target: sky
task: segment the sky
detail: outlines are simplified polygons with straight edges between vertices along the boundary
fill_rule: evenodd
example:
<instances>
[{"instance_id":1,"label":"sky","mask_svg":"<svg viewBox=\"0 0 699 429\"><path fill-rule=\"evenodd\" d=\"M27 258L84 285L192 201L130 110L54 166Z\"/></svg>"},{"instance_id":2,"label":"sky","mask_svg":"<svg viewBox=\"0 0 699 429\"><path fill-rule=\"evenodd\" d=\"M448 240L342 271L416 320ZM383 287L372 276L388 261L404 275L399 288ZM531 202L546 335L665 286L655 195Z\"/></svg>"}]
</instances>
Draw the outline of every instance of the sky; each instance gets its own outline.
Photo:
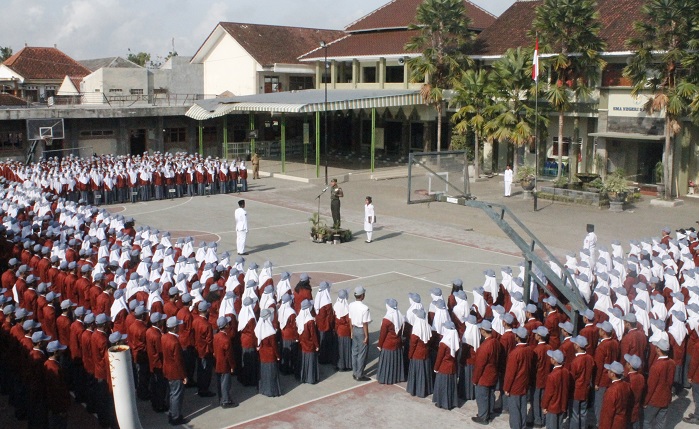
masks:
<instances>
[{"instance_id":1,"label":"sky","mask_svg":"<svg viewBox=\"0 0 699 429\"><path fill-rule=\"evenodd\" d=\"M335 29L340 29L385 4L388 0L17 0L3 0L2 11L5 18L0 29L0 47L10 46L17 53L23 46L55 46L76 60L117 56L126 57L129 52L149 52L153 58L165 56L174 46L179 55L193 55L219 21ZM470 0L496 16L513 4L515 0Z\"/></svg>"}]
</instances>

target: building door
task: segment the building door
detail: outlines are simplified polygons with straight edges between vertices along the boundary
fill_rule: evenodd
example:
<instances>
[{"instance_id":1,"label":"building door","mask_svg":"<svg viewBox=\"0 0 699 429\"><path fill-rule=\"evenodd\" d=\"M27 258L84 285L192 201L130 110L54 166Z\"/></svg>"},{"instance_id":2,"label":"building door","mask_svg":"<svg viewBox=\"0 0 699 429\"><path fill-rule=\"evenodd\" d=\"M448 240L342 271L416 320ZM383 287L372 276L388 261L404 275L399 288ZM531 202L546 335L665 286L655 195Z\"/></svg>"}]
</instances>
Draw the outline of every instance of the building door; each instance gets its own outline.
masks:
<instances>
[{"instance_id":1,"label":"building door","mask_svg":"<svg viewBox=\"0 0 699 429\"><path fill-rule=\"evenodd\" d=\"M135 130L130 130L129 134L130 136L130 155L142 155L145 150L146 146L146 129L137 129Z\"/></svg>"},{"instance_id":2,"label":"building door","mask_svg":"<svg viewBox=\"0 0 699 429\"><path fill-rule=\"evenodd\" d=\"M402 136L402 122L390 121L386 121L385 126L385 148L386 154L393 155L399 154L401 146Z\"/></svg>"},{"instance_id":3,"label":"building door","mask_svg":"<svg viewBox=\"0 0 699 429\"><path fill-rule=\"evenodd\" d=\"M424 133L424 124L421 122L412 122L410 125L410 151L423 151Z\"/></svg>"},{"instance_id":4,"label":"building door","mask_svg":"<svg viewBox=\"0 0 699 429\"><path fill-rule=\"evenodd\" d=\"M655 166L658 162L662 161L663 149L663 142L639 142L638 163L638 168L637 175L639 183L656 183L656 180L654 172Z\"/></svg>"}]
</instances>

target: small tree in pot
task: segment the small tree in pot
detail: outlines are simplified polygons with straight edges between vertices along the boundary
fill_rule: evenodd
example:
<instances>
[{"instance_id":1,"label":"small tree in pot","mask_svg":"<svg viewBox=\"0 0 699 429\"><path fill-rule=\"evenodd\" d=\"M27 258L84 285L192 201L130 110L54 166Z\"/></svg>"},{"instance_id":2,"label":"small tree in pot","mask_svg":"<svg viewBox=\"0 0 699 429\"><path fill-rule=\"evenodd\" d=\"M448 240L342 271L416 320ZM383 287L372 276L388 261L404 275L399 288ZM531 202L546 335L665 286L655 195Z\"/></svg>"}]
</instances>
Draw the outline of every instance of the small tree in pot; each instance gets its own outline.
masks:
<instances>
[{"instance_id":1,"label":"small tree in pot","mask_svg":"<svg viewBox=\"0 0 699 429\"><path fill-rule=\"evenodd\" d=\"M625 177L623 169L617 169L615 172L608 176L603 185L602 189L607 195L611 203L612 202L624 202L628 194L628 190L627 181Z\"/></svg>"},{"instance_id":2,"label":"small tree in pot","mask_svg":"<svg viewBox=\"0 0 699 429\"><path fill-rule=\"evenodd\" d=\"M516 175L515 180L518 181L524 190L532 190L535 184L536 172L533 166L524 165L519 167Z\"/></svg>"}]
</instances>

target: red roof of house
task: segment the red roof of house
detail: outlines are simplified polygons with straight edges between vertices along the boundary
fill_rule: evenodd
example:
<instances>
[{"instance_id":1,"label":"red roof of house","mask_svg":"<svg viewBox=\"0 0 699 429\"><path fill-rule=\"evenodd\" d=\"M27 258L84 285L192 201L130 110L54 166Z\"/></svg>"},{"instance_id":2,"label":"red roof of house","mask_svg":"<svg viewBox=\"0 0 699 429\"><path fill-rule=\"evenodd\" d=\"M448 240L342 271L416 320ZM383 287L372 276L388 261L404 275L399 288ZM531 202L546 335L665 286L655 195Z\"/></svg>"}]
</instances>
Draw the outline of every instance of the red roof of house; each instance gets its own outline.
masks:
<instances>
[{"instance_id":1,"label":"red roof of house","mask_svg":"<svg viewBox=\"0 0 699 429\"><path fill-rule=\"evenodd\" d=\"M71 76L82 77L89 75L92 72L64 53L54 47L25 47L3 62L3 64L24 78L30 80L34 79L61 80L67 75Z\"/></svg>"},{"instance_id":2,"label":"red roof of house","mask_svg":"<svg viewBox=\"0 0 699 429\"><path fill-rule=\"evenodd\" d=\"M27 101L13 95L4 93L0 93L0 106L27 106Z\"/></svg>"},{"instance_id":3,"label":"red roof of house","mask_svg":"<svg viewBox=\"0 0 699 429\"><path fill-rule=\"evenodd\" d=\"M404 49L405 44L409 41L412 36L417 35L419 31L398 30L396 31L389 31L362 33L354 33L328 44L328 57L335 58L341 57L384 56L407 54L411 52ZM325 54L324 49L319 48L300 57L300 59L307 61L314 60L323 60Z\"/></svg>"},{"instance_id":4,"label":"red roof of house","mask_svg":"<svg viewBox=\"0 0 699 429\"><path fill-rule=\"evenodd\" d=\"M501 15L497 19L495 23L479 34L478 39L482 47L480 54L493 55L499 55L504 53L507 49L522 46L534 46L534 40L529 35L535 15L536 8L543 3L543 0L528 0L526 1L517 1ZM641 9L645 0L598 0L598 7L602 28L599 34L607 44L607 52L627 51L625 44L627 39L634 34L633 23L642 19Z\"/></svg>"},{"instance_id":5,"label":"red roof of house","mask_svg":"<svg viewBox=\"0 0 699 429\"><path fill-rule=\"evenodd\" d=\"M228 33L261 65L268 66L276 63L291 64L299 63L298 57L303 54L319 46L321 41L331 42L345 35L344 31L338 30L317 29L282 26L221 22L221 27Z\"/></svg>"},{"instance_id":6,"label":"red roof of house","mask_svg":"<svg viewBox=\"0 0 699 429\"><path fill-rule=\"evenodd\" d=\"M415 21L415 17L418 6L424 2L424 0L394 0L375 10L347 26L344 30L351 32L374 30L398 28L406 28ZM474 30L482 30L488 27L495 21L496 17L488 12L467 0L464 0L467 15L471 18L471 24L470 28Z\"/></svg>"}]
</instances>

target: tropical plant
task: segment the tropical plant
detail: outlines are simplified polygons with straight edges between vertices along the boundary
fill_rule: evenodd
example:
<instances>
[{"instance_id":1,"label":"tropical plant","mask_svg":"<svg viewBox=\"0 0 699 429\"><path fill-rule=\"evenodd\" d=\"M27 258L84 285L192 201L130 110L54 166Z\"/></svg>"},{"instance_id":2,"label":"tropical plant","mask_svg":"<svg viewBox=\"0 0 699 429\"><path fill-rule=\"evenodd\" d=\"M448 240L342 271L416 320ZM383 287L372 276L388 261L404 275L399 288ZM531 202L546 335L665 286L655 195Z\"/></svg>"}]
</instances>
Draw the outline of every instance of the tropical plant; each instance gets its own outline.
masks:
<instances>
[{"instance_id":1,"label":"tropical plant","mask_svg":"<svg viewBox=\"0 0 699 429\"><path fill-rule=\"evenodd\" d=\"M322 237L328 234L330 230L325 222L321 220L318 213L313 213L309 220L311 224L311 236L314 240L320 237Z\"/></svg>"},{"instance_id":2,"label":"tropical plant","mask_svg":"<svg viewBox=\"0 0 699 429\"><path fill-rule=\"evenodd\" d=\"M480 173L480 161L479 148L481 136L484 136L487 122L489 118L488 113L489 109L494 103L492 96L493 90L488 72L484 70L466 70L459 82L455 85L456 95L452 103L460 107L452 117L457 132L464 133L470 128L474 133L474 165L475 177L478 178Z\"/></svg>"},{"instance_id":3,"label":"tropical plant","mask_svg":"<svg viewBox=\"0 0 699 429\"><path fill-rule=\"evenodd\" d=\"M11 57L13 54L13 50L10 46L4 47L0 46L0 63Z\"/></svg>"},{"instance_id":4,"label":"tropical plant","mask_svg":"<svg viewBox=\"0 0 699 429\"><path fill-rule=\"evenodd\" d=\"M523 165L519 167L519 168L514 180L518 182L526 182L534 180L536 177L536 170L534 167L527 165Z\"/></svg>"},{"instance_id":5,"label":"tropical plant","mask_svg":"<svg viewBox=\"0 0 699 429\"><path fill-rule=\"evenodd\" d=\"M129 55L128 53L127 59L132 62L140 66L145 67L147 66L151 58L151 54L144 52L139 52L136 54L132 53L130 49L128 49Z\"/></svg>"},{"instance_id":6,"label":"tropical plant","mask_svg":"<svg viewBox=\"0 0 699 429\"><path fill-rule=\"evenodd\" d=\"M485 126L485 134L487 138L510 143L515 146L517 155L513 167L515 175L521 163L519 159L521 154L519 149L535 140L536 123L538 120L541 130L548 125L548 118L540 111L537 116L534 100L536 93L535 82L531 79L532 51L520 48L507 50L503 56L493 63L492 74L492 95L494 103L486 107L485 114L490 119Z\"/></svg>"},{"instance_id":7,"label":"tropical plant","mask_svg":"<svg viewBox=\"0 0 699 429\"><path fill-rule=\"evenodd\" d=\"M680 119L691 109L690 98L697 100L697 86L692 81L691 73L696 73L697 56L694 50L698 36L699 18L697 14L699 7L699 0L648 0L641 10L645 19L634 24L636 34L626 42L634 52L623 74L633 81L632 96L648 96L644 108L649 113L659 112L664 115L665 127L665 138L662 162L664 190L663 199L670 199L672 194L674 151L673 139L681 130Z\"/></svg>"},{"instance_id":8,"label":"tropical plant","mask_svg":"<svg viewBox=\"0 0 699 429\"><path fill-rule=\"evenodd\" d=\"M558 164L562 166L564 115L574 101L578 101L589 97L599 76L599 71L605 64L599 53L606 47L599 35L601 27L596 1L592 0L546 0L537 8L531 35L540 39L542 53L554 53L542 63L551 70L551 80L546 91L546 97L558 114ZM562 170L558 169L557 177L561 177ZM574 172L570 171L571 179Z\"/></svg>"},{"instance_id":9,"label":"tropical plant","mask_svg":"<svg viewBox=\"0 0 699 429\"><path fill-rule=\"evenodd\" d=\"M470 20L466 13L464 2L460 0L426 0L417 8L416 17L416 23L409 26L409 30L416 30L417 34L405 45L405 50L412 52L422 52L420 56L410 58L407 63L410 69L412 82L422 82L421 95L425 103L435 107L437 114L437 151L441 151L442 117L445 110L445 92L452 89L461 76L464 67L472 64L472 60L465 54L468 50L468 46L475 37L474 33L469 30Z\"/></svg>"},{"instance_id":10,"label":"tropical plant","mask_svg":"<svg viewBox=\"0 0 699 429\"><path fill-rule=\"evenodd\" d=\"M664 168L663 163L662 161L658 161L655 166L654 169L654 174L656 183L663 183Z\"/></svg>"},{"instance_id":11,"label":"tropical plant","mask_svg":"<svg viewBox=\"0 0 699 429\"><path fill-rule=\"evenodd\" d=\"M611 193L616 193L616 194L628 192L628 184L625 175L624 171L621 169L617 169L611 174L607 177L603 184L602 189L604 192Z\"/></svg>"}]
</instances>

